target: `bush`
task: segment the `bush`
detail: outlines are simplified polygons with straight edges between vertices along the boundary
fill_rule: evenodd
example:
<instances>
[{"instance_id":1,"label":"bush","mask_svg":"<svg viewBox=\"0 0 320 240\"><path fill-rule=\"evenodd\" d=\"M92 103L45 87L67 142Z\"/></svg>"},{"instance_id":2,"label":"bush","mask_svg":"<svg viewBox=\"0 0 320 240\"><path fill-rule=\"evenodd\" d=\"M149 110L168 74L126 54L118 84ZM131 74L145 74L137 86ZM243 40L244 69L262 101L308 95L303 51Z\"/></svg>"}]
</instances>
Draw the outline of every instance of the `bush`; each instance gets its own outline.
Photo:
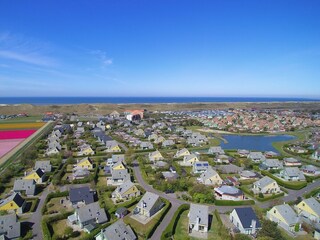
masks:
<instances>
[{"instance_id":1,"label":"bush","mask_svg":"<svg viewBox=\"0 0 320 240\"><path fill-rule=\"evenodd\" d=\"M162 213L159 219L154 225L146 234L146 238L148 239L152 236L156 229L161 223L165 216L167 214L171 207L171 202L167 201L169 200L164 199L163 200L165 203L166 204Z\"/></svg>"},{"instance_id":2,"label":"bush","mask_svg":"<svg viewBox=\"0 0 320 240\"><path fill-rule=\"evenodd\" d=\"M263 192L262 194L261 192L258 194L259 198L264 198Z\"/></svg>"},{"instance_id":3,"label":"bush","mask_svg":"<svg viewBox=\"0 0 320 240\"><path fill-rule=\"evenodd\" d=\"M43 207L41 211L42 215L44 215L47 211L47 207L51 207L48 204L49 201L53 198L64 197L69 196L69 192L67 191L61 192L60 191L53 193L49 193L46 199L45 200Z\"/></svg>"},{"instance_id":4,"label":"bush","mask_svg":"<svg viewBox=\"0 0 320 240\"><path fill-rule=\"evenodd\" d=\"M263 175L268 176L273 179L280 185L289 189L298 190L303 188L308 185L306 181L292 182L285 181L281 179L280 179L267 171L263 170L265 171L261 171L261 172Z\"/></svg>"},{"instance_id":5,"label":"bush","mask_svg":"<svg viewBox=\"0 0 320 240\"><path fill-rule=\"evenodd\" d=\"M215 205L220 206L238 206L247 205L251 205L255 204L254 200L246 200L240 201L224 200L215 200Z\"/></svg>"},{"instance_id":6,"label":"bush","mask_svg":"<svg viewBox=\"0 0 320 240\"><path fill-rule=\"evenodd\" d=\"M161 236L161 240L165 240L168 239L175 234L175 230L178 222L182 213L190 208L191 207L187 204L183 204L178 208L170 222L164 231Z\"/></svg>"}]
</instances>

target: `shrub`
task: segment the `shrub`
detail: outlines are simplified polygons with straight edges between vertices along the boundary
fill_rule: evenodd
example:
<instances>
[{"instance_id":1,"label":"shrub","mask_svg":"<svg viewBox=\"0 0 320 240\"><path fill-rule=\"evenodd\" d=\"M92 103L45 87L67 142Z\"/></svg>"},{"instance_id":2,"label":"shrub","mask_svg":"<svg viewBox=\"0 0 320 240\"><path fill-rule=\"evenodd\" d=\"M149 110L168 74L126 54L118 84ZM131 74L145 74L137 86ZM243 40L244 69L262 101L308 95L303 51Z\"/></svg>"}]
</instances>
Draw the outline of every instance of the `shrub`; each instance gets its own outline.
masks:
<instances>
[{"instance_id":1,"label":"shrub","mask_svg":"<svg viewBox=\"0 0 320 240\"><path fill-rule=\"evenodd\" d=\"M159 219L154 225L146 234L147 239L148 239L152 236L156 229L161 223L165 216L167 214L171 207L171 202L167 201L169 200L164 199L163 200L166 204L162 213Z\"/></svg>"},{"instance_id":2,"label":"shrub","mask_svg":"<svg viewBox=\"0 0 320 240\"><path fill-rule=\"evenodd\" d=\"M175 234L175 230L178 222L182 213L190 208L191 207L187 204L183 204L178 208L170 222L164 231L161 236L161 240L165 240L168 239Z\"/></svg>"}]
</instances>

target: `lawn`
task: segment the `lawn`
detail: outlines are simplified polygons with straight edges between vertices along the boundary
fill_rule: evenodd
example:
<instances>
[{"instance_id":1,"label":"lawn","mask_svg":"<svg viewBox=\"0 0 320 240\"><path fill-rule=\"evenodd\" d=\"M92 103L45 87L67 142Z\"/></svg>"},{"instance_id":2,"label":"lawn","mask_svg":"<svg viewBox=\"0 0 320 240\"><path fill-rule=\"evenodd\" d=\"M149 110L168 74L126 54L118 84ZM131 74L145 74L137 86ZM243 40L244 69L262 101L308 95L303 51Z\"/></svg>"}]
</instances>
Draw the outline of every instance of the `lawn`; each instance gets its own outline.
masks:
<instances>
[{"instance_id":1,"label":"lawn","mask_svg":"<svg viewBox=\"0 0 320 240\"><path fill-rule=\"evenodd\" d=\"M194 240L201 240L198 238L190 237L188 234L188 211L184 211L181 215L179 221L178 221L174 236L174 239L177 240L187 240L185 239ZM229 239L224 236L222 237L220 233L220 232L222 228L221 227L214 214L213 217L210 229L208 235L208 239L223 240L227 240Z\"/></svg>"},{"instance_id":2,"label":"lawn","mask_svg":"<svg viewBox=\"0 0 320 240\"><path fill-rule=\"evenodd\" d=\"M52 198L47 204L47 213L52 213L66 211L72 211L73 209L71 205L66 202L66 197L59 197L57 198ZM64 204L60 204L61 199L62 200L64 201Z\"/></svg>"},{"instance_id":3,"label":"lawn","mask_svg":"<svg viewBox=\"0 0 320 240\"><path fill-rule=\"evenodd\" d=\"M64 234L64 232L68 225L67 224L67 219L63 219L63 220L56 221L51 224L53 230L54 236L63 236ZM71 239L80 239L86 235L88 235L84 232L83 231L79 232L81 233L78 237L74 238ZM71 237L67 238L70 239L70 238Z\"/></svg>"},{"instance_id":4,"label":"lawn","mask_svg":"<svg viewBox=\"0 0 320 240\"><path fill-rule=\"evenodd\" d=\"M40 115L36 116L22 117L13 118L4 120L2 120L0 122L0 124L15 123L23 123L36 122L41 120L42 118L42 116Z\"/></svg>"},{"instance_id":5,"label":"lawn","mask_svg":"<svg viewBox=\"0 0 320 240\"><path fill-rule=\"evenodd\" d=\"M144 225L135 220L130 217L131 214L128 215L123 219L125 223L130 225L135 231L138 237L138 239L142 239L141 240L146 238L146 235L151 229L158 221L160 218L165 207L151 220L151 221ZM130 208L130 210L132 209L132 211L134 207L132 208Z\"/></svg>"}]
</instances>

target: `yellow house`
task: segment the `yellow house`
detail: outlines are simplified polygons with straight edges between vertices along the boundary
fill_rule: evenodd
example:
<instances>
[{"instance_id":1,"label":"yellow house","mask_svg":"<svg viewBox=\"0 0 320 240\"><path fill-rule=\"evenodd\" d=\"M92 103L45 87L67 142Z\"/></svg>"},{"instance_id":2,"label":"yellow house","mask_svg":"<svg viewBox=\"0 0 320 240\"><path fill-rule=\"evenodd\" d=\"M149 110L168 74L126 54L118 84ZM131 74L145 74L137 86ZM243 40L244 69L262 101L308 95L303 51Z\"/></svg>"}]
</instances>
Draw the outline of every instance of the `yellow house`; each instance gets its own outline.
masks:
<instances>
[{"instance_id":1,"label":"yellow house","mask_svg":"<svg viewBox=\"0 0 320 240\"><path fill-rule=\"evenodd\" d=\"M94 155L94 153L93 149L89 146L89 147L84 148L79 151L77 155L79 156L83 156Z\"/></svg>"},{"instance_id":2,"label":"yellow house","mask_svg":"<svg viewBox=\"0 0 320 240\"><path fill-rule=\"evenodd\" d=\"M178 158L183 157L189 155L190 155L190 153L188 149L184 148L182 149L177 151L175 155L174 154L174 158Z\"/></svg>"},{"instance_id":3,"label":"yellow house","mask_svg":"<svg viewBox=\"0 0 320 240\"><path fill-rule=\"evenodd\" d=\"M161 153L157 150L158 151L156 151L149 153L149 160L153 162L155 161L162 160L164 159Z\"/></svg>"},{"instance_id":4,"label":"yellow house","mask_svg":"<svg viewBox=\"0 0 320 240\"><path fill-rule=\"evenodd\" d=\"M16 193L5 199L0 201L0 211L14 211L18 213L23 213L24 208L26 203L25 204L25 200L21 197L19 193Z\"/></svg>"},{"instance_id":5,"label":"yellow house","mask_svg":"<svg viewBox=\"0 0 320 240\"><path fill-rule=\"evenodd\" d=\"M33 171L26 175L23 179L29 180L31 179L35 181L36 183L40 184L44 182L45 174L39 167L37 170Z\"/></svg>"},{"instance_id":6,"label":"yellow house","mask_svg":"<svg viewBox=\"0 0 320 240\"><path fill-rule=\"evenodd\" d=\"M196 156L198 155L192 154L184 156L183 163L185 165L189 166L193 166L194 163L199 161L198 157Z\"/></svg>"},{"instance_id":7,"label":"yellow house","mask_svg":"<svg viewBox=\"0 0 320 240\"><path fill-rule=\"evenodd\" d=\"M107 141L106 144L106 152L121 152L121 149L118 144L117 141L111 140L113 141Z\"/></svg>"},{"instance_id":8,"label":"yellow house","mask_svg":"<svg viewBox=\"0 0 320 240\"><path fill-rule=\"evenodd\" d=\"M200 182L206 185L220 185L224 182L223 181L217 172L210 166L207 170L200 175Z\"/></svg>"},{"instance_id":9,"label":"yellow house","mask_svg":"<svg viewBox=\"0 0 320 240\"><path fill-rule=\"evenodd\" d=\"M112 194L112 198L113 198L117 200L126 200L140 195L140 192L136 186L130 181L126 181L126 182L117 187L113 193Z\"/></svg>"},{"instance_id":10,"label":"yellow house","mask_svg":"<svg viewBox=\"0 0 320 240\"><path fill-rule=\"evenodd\" d=\"M310 221L318 223L320 222L320 204L317 200L312 197L307 199L302 200L299 204L295 205L294 209L295 208L299 216L302 216L309 219Z\"/></svg>"},{"instance_id":11,"label":"yellow house","mask_svg":"<svg viewBox=\"0 0 320 240\"><path fill-rule=\"evenodd\" d=\"M88 157L87 157L83 159L76 164L77 169L78 168L87 169L93 169L93 165L92 160Z\"/></svg>"},{"instance_id":12,"label":"yellow house","mask_svg":"<svg viewBox=\"0 0 320 240\"><path fill-rule=\"evenodd\" d=\"M279 186L275 180L267 176L266 176L253 183L252 191L256 194L261 193L266 194L270 194L282 192Z\"/></svg>"},{"instance_id":13,"label":"yellow house","mask_svg":"<svg viewBox=\"0 0 320 240\"><path fill-rule=\"evenodd\" d=\"M126 169L126 168L123 162L121 161L119 161L113 165L112 170L122 170Z\"/></svg>"},{"instance_id":14,"label":"yellow house","mask_svg":"<svg viewBox=\"0 0 320 240\"><path fill-rule=\"evenodd\" d=\"M268 211L267 214L267 219L277 223L279 227L281 227L287 231L290 232L294 232L295 230L296 225L299 224L299 218L293 209L287 204L282 204L284 205L279 205L275 206Z\"/></svg>"}]
</instances>

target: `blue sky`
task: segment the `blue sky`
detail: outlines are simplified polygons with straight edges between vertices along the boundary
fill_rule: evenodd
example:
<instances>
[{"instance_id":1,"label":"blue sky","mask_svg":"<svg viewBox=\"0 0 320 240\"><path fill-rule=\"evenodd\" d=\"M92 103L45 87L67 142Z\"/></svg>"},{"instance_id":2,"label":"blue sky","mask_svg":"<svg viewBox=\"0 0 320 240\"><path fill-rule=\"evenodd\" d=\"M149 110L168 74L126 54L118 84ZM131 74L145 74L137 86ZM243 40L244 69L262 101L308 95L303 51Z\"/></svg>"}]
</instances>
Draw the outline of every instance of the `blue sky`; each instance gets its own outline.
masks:
<instances>
[{"instance_id":1,"label":"blue sky","mask_svg":"<svg viewBox=\"0 0 320 240\"><path fill-rule=\"evenodd\" d=\"M75 1L57 0L53 1L37 0L30 1L4 0L0 2L0 96L206 96L295 97L320 98L320 1L272 0L267 1L211 0L192 1L164 0L153 0Z\"/></svg>"}]
</instances>

